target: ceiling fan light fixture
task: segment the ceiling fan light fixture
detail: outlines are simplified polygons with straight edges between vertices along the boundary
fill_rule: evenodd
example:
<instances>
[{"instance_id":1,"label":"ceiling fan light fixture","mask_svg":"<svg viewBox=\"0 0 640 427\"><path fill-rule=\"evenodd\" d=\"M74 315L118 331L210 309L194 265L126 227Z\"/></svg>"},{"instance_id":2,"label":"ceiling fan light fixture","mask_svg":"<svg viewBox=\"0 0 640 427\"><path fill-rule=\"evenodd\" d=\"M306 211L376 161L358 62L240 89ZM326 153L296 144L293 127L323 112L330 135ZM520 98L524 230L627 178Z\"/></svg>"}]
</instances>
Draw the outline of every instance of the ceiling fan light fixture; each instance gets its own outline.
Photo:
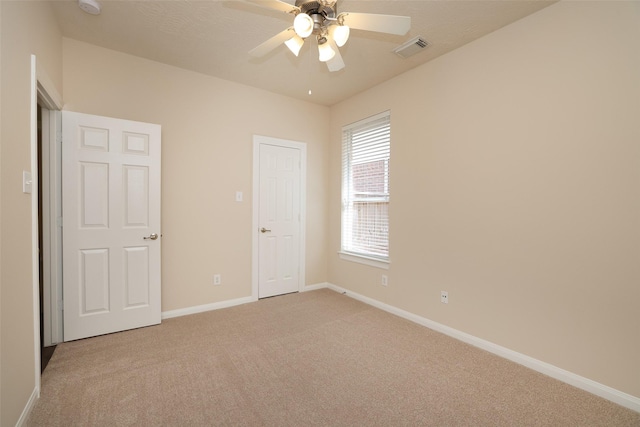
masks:
<instances>
[{"instance_id":1,"label":"ceiling fan light fixture","mask_svg":"<svg viewBox=\"0 0 640 427\"><path fill-rule=\"evenodd\" d=\"M296 34L290 39L286 41L285 40L285 45L290 49L293 54L297 57L304 43L304 39L303 39Z\"/></svg>"},{"instance_id":2,"label":"ceiling fan light fixture","mask_svg":"<svg viewBox=\"0 0 640 427\"><path fill-rule=\"evenodd\" d=\"M314 27L314 22L312 18L308 14L304 13L299 13L294 20L294 29L297 35L303 39L311 35L313 31Z\"/></svg>"},{"instance_id":3,"label":"ceiling fan light fixture","mask_svg":"<svg viewBox=\"0 0 640 427\"><path fill-rule=\"evenodd\" d=\"M335 55L335 51L331 48L330 44L326 42L326 39L321 43L322 38L318 40L319 61L322 62L326 62L332 59Z\"/></svg>"},{"instance_id":4,"label":"ceiling fan light fixture","mask_svg":"<svg viewBox=\"0 0 640 427\"><path fill-rule=\"evenodd\" d=\"M255 48L249 51L249 55L253 57L262 57L284 43L297 57L306 39L313 35L317 38L319 61L326 63L328 70L334 72L342 70L345 66L340 50L348 41L351 29L397 35L405 35L411 28L411 17L405 16L350 12L337 13L337 3L342 0L243 0L251 3L289 14L294 17L292 26L270 38ZM80 1L100 1L98 0L76 0ZM290 4L295 1L295 5Z\"/></svg>"},{"instance_id":5,"label":"ceiling fan light fixture","mask_svg":"<svg viewBox=\"0 0 640 427\"><path fill-rule=\"evenodd\" d=\"M333 39L338 47L344 46L348 40L350 32L350 28L345 25L330 25L330 34Z\"/></svg>"}]
</instances>

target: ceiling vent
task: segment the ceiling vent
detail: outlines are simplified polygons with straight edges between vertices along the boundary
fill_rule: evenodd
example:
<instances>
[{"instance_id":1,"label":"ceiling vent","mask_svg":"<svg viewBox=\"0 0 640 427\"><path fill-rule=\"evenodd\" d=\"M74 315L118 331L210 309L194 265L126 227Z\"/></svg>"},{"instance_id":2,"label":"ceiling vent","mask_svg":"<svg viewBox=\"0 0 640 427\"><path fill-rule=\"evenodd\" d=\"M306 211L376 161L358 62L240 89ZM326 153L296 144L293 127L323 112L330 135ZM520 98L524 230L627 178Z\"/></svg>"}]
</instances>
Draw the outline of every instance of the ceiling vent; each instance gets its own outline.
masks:
<instances>
[{"instance_id":1,"label":"ceiling vent","mask_svg":"<svg viewBox=\"0 0 640 427\"><path fill-rule=\"evenodd\" d=\"M392 51L402 57L407 58L425 49L429 44L423 37L419 36L399 46Z\"/></svg>"}]
</instances>

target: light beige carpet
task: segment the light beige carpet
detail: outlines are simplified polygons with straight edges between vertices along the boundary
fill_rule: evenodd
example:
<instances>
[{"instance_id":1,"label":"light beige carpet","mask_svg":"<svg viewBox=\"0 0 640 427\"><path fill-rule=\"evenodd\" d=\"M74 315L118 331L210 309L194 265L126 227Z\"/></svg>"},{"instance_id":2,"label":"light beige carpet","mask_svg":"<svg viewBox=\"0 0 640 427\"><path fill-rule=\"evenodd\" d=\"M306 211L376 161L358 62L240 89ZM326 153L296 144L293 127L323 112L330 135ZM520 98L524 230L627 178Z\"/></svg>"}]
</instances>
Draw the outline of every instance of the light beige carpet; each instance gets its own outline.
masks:
<instances>
[{"instance_id":1,"label":"light beige carpet","mask_svg":"<svg viewBox=\"0 0 640 427\"><path fill-rule=\"evenodd\" d=\"M278 297L226 309L166 320L161 325L108 335L59 345L43 375L41 395L28 421L28 426L206 426L594 426L640 426L640 414L423 327L326 289Z\"/></svg>"}]
</instances>

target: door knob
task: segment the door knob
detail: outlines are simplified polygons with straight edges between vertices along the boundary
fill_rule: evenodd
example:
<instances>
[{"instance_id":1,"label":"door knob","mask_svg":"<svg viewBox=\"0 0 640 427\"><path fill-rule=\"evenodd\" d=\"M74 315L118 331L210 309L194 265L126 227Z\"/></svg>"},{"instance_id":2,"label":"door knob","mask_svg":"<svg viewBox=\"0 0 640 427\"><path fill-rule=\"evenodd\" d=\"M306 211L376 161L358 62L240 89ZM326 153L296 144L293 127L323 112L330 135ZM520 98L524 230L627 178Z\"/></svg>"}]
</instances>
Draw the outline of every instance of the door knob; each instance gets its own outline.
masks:
<instances>
[{"instance_id":1,"label":"door knob","mask_svg":"<svg viewBox=\"0 0 640 427\"><path fill-rule=\"evenodd\" d=\"M271 232L271 230L269 229L267 229L263 227L260 229L261 233Z\"/></svg>"},{"instance_id":2,"label":"door knob","mask_svg":"<svg viewBox=\"0 0 640 427\"><path fill-rule=\"evenodd\" d=\"M158 234L154 233L150 234L152 235L142 238L145 240L156 240L158 238Z\"/></svg>"}]
</instances>

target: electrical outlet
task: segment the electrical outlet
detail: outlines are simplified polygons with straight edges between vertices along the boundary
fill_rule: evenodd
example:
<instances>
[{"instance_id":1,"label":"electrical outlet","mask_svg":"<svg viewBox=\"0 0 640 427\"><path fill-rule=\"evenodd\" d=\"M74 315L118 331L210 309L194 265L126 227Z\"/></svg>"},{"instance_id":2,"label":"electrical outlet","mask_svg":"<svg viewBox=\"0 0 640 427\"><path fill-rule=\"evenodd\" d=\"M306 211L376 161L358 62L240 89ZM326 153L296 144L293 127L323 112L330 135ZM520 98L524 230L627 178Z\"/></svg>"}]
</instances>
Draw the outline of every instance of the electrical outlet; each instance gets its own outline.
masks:
<instances>
[{"instance_id":1,"label":"electrical outlet","mask_svg":"<svg viewBox=\"0 0 640 427\"><path fill-rule=\"evenodd\" d=\"M382 286L388 286L388 276L386 275L382 275L381 282Z\"/></svg>"},{"instance_id":2,"label":"electrical outlet","mask_svg":"<svg viewBox=\"0 0 640 427\"><path fill-rule=\"evenodd\" d=\"M219 274L215 274L213 280L213 284L216 285L221 285L221 275Z\"/></svg>"},{"instance_id":3,"label":"electrical outlet","mask_svg":"<svg viewBox=\"0 0 640 427\"><path fill-rule=\"evenodd\" d=\"M442 303L447 304L448 304L448 292L446 291L441 291L441 293L440 298Z\"/></svg>"}]
</instances>

